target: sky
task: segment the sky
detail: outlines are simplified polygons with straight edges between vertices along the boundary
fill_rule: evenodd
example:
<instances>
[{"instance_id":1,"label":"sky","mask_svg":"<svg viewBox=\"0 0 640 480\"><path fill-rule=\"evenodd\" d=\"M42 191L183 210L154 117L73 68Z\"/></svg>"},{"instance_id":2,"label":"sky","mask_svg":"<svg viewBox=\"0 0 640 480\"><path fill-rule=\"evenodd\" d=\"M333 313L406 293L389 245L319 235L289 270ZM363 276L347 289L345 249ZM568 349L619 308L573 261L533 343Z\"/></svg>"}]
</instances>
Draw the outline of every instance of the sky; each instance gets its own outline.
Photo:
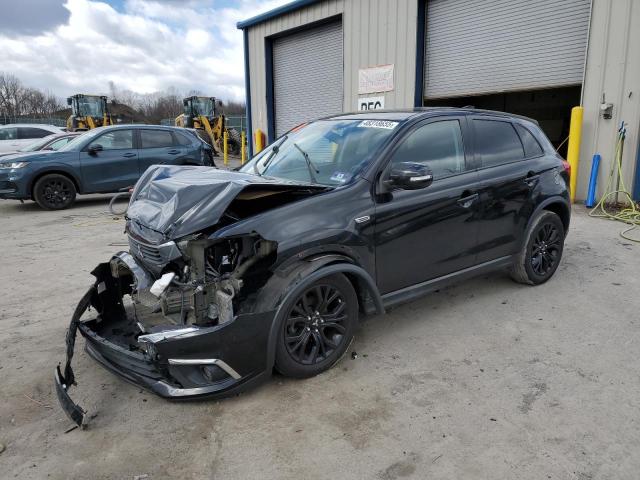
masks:
<instances>
[{"instance_id":1,"label":"sky","mask_svg":"<svg viewBox=\"0 0 640 480\"><path fill-rule=\"evenodd\" d=\"M26 86L42 89L63 97L76 93L109 94L109 80L114 82L117 88L143 94L175 88L180 92L198 90L205 94L228 100L244 101L243 33L236 28L236 23L291 1L287 0L14 0L0 2L0 72L16 75Z\"/></svg>"}]
</instances>

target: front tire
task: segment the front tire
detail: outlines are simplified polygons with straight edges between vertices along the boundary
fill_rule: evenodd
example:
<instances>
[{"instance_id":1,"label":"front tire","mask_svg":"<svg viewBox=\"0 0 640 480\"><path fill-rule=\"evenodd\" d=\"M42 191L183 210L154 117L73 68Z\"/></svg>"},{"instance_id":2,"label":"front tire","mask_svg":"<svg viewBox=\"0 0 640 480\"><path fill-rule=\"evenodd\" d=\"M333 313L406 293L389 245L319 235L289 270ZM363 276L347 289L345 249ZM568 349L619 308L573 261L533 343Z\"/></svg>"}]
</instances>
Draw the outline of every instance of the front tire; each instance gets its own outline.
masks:
<instances>
[{"instance_id":1,"label":"front tire","mask_svg":"<svg viewBox=\"0 0 640 480\"><path fill-rule=\"evenodd\" d=\"M542 211L533 220L527 232L525 243L521 251L517 254L510 272L512 279L519 283L534 285L542 284L550 279L558 268L563 252L565 233L564 225L558 215L549 211Z\"/></svg>"},{"instance_id":2,"label":"front tire","mask_svg":"<svg viewBox=\"0 0 640 480\"><path fill-rule=\"evenodd\" d=\"M48 174L40 178L36 183L33 190L33 197L37 204L42 208L48 210L59 210L71 207L75 201L77 192L73 181L64 175L58 174Z\"/></svg>"},{"instance_id":3,"label":"front tire","mask_svg":"<svg viewBox=\"0 0 640 480\"><path fill-rule=\"evenodd\" d=\"M318 280L305 288L302 292L287 300L282 310L284 314L277 339L275 366L279 372L286 376L297 378L306 378L314 376L328 369L338 361L351 343L358 318L358 301L353 286L343 274L335 274Z\"/></svg>"}]
</instances>

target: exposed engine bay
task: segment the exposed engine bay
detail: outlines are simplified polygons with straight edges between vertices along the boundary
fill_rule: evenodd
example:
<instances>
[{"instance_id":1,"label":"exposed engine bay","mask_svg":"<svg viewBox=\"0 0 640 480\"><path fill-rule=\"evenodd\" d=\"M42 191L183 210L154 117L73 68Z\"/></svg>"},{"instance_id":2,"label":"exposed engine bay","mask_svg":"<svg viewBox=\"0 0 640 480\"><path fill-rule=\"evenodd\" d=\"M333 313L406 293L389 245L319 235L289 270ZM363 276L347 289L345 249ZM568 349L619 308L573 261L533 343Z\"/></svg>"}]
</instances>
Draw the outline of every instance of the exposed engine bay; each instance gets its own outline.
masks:
<instances>
[{"instance_id":1,"label":"exposed engine bay","mask_svg":"<svg viewBox=\"0 0 640 480\"><path fill-rule=\"evenodd\" d=\"M259 288L268 279L268 267L275 259L277 244L255 235L212 242L206 238L195 238L181 243L180 247L185 253L170 259L162 268L158 279L148 286L146 281L141 285L140 274L118 255L110 263L112 276L119 279L122 286L131 285L130 291L123 291L124 295L129 294L134 306L136 317L143 332L159 324L158 314L162 315L162 320L171 325L190 325L207 326L218 325L232 320L235 313L242 308L242 302ZM136 250L142 243L130 238L131 252L142 265L148 266L150 270L159 268L148 257L155 258L148 253L152 246L147 245Z\"/></svg>"}]
</instances>

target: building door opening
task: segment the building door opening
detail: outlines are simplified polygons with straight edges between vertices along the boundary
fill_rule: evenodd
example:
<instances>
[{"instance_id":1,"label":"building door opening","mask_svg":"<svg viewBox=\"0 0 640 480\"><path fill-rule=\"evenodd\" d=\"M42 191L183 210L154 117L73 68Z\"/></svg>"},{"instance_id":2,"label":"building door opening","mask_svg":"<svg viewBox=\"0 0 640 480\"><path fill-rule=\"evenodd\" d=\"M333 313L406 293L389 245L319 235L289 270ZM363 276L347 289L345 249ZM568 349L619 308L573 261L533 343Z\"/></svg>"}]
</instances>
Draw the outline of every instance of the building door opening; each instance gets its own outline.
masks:
<instances>
[{"instance_id":1,"label":"building door opening","mask_svg":"<svg viewBox=\"0 0 640 480\"><path fill-rule=\"evenodd\" d=\"M572 107L580 105L581 85L537 90L502 93L486 95L431 99L425 99L424 106L449 106L454 107L473 106L474 108L501 111L526 116L538 121L541 127L556 149L560 146L559 154L566 158L569 128Z\"/></svg>"}]
</instances>

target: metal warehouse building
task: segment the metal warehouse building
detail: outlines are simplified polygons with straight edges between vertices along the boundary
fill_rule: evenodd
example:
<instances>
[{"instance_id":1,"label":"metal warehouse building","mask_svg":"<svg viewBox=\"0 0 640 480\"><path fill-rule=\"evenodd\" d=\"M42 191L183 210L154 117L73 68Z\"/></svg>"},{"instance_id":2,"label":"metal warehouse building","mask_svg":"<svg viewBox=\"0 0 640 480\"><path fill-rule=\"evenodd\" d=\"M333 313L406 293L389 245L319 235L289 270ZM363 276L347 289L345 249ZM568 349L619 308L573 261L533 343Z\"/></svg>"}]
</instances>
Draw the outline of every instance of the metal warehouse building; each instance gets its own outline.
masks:
<instances>
[{"instance_id":1,"label":"metal warehouse building","mask_svg":"<svg viewBox=\"0 0 640 480\"><path fill-rule=\"evenodd\" d=\"M535 118L561 153L565 154L572 106L583 105L584 113L577 198L585 198L592 154L601 153L600 191L613 161L617 129L623 120L628 126L623 162L625 182L634 189L634 198L640 201L640 152L638 146L640 123L640 0L299 0L238 24L244 33L247 107L251 131L265 131L268 143L296 125L312 119L341 112L379 108L392 109L419 106L472 106L515 113Z\"/></svg>"}]
</instances>

